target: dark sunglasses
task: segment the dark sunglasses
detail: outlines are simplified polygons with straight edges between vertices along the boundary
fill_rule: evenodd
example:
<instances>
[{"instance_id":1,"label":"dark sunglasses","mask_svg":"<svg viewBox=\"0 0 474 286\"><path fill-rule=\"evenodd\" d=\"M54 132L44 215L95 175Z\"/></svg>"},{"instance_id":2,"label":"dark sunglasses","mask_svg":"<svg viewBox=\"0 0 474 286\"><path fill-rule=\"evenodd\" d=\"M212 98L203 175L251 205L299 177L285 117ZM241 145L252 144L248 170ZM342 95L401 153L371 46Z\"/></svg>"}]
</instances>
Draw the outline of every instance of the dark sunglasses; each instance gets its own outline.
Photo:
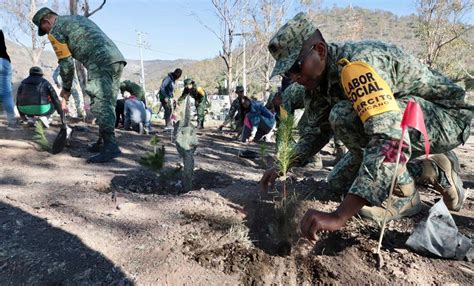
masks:
<instances>
[{"instance_id":1,"label":"dark sunglasses","mask_svg":"<svg viewBox=\"0 0 474 286\"><path fill-rule=\"evenodd\" d=\"M285 74L285 76L289 77L289 75L294 74L298 74L301 72L303 64L306 59L311 53L313 50L315 46L316 45L312 45L308 51L299 58Z\"/></svg>"}]
</instances>

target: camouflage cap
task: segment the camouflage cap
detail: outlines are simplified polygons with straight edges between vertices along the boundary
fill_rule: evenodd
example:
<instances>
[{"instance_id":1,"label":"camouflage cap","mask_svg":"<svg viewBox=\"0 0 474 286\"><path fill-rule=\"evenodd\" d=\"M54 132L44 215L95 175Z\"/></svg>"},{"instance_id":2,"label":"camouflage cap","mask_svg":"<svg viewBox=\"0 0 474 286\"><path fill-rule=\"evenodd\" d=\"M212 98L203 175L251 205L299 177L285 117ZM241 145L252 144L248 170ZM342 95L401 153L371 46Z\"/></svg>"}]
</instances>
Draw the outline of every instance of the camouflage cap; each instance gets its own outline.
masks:
<instances>
[{"instance_id":1,"label":"camouflage cap","mask_svg":"<svg viewBox=\"0 0 474 286\"><path fill-rule=\"evenodd\" d=\"M268 45L268 49L273 57L276 61L275 66L270 77L270 78L284 73L289 70L296 61L303 45L304 41L308 39L317 29L317 28L304 12L299 13L280 28L276 34L272 37Z\"/></svg>"},{"instance_id":2,"label":"camouflage cap","mask_svg":"<svg viewBox=\"0 0 474 286\"><path fill-rule=\"evenodd\" d=\"M193 82L192 78L188 78L184 80L184 86L190 85L194 83Z\"/></svg>"},{"instance_id":3,"label":"camouflage cap","mask_svg":"<svg viewBox=\"0 0 474 286\"><path fill-rule=\"evenodd\" d=\"M31 75L38 75L43 76L43 72L41 68L37 66L34 66L30 68L29 73Z\"/></svg>"},{"instance_id":4,"label":"camouflage cap","mask_svg":"<svg viewBox=\"0 0 474 286\"><path fill-rule=\"evenodd\" d=\"M40 24L43 17L51 13L57 15L55 12L50 9L46 7L43 7L36 12L32 19L32 21L38 28L38 35L41 36L45 35L47 33L42 30L41 29Z\"/></svg>"},{"instance_id":5,"label":"camouflage cap","mask_svg":"<svg viewBox=\"0 0 474 286\"><path fill-rule=\"evenodd\" d=\"M236 86L235 92L237 93L238 92L244 92L244 87L241 85L237 85L239 86Z\"/></svg>"}]
</instances>

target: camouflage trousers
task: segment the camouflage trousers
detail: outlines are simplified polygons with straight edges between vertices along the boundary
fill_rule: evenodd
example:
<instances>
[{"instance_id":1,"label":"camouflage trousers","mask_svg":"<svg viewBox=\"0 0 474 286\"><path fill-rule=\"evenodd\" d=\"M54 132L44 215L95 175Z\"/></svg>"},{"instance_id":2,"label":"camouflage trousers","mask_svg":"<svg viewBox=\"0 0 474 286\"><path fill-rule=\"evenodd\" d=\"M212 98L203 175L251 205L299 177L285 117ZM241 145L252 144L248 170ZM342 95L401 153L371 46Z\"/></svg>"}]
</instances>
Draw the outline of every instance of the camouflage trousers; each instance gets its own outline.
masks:
<instances>
[{"instance_id":1,"label":"camouflage trousers","mask_svg":"<svg viewBox=\"0 0 474 286\"><path fill-rule=\"evenodd\" d=\"M355 112L349 101L341 101L332 108L330 115L330 122L336 136L342 141L349 151L336 165L328 177L329 186L333 191L343 193L351 193L366 199L370 205L381 205L388 195L392 177L395 172L395 164L398 145L402 132L400 126L403 112L410 98L414 99L421 107L423 111L427 130L431 146L430 154L444 153L453 149L466 141L470 133L470 125L472 114L467 116L454 109L449 109L417 97L405 97L407 98L396 99L402 112L387 112L371 117L363 124ZM409 128L404 140L401 157L397 183L401 185L412 183L421 173L421 166L411 159L424 154L424 142L422 134L416 130Z\"/></svg>"},{"instance_id":2,"label":"camouflage trousers","mask_svg":"<svg viewBox=\"0 0 474 286\"><path fill-rule=\"evenodd\" d=\"M100 140L116 144L114 128L116 119L115 108L120 85L120 79L124 65L124 62L117 62L109 65L97 67L89 67L88 72L88 78L85 91L89 96L91 100L91 111L96 118L99 129Z\"/></svg>"},{"instance_id":3,"label":"camouflage trousers","mask_svg":"<svg viewBox=\"0 0 474 286\"><path fill-rule=\"evenodd\" d=\"M205 114L207 106L207 96L200 101L195 100L195 106L197 114L198 125L201 124L203 124L205 119Z\"/></svg>"}]
</instances>

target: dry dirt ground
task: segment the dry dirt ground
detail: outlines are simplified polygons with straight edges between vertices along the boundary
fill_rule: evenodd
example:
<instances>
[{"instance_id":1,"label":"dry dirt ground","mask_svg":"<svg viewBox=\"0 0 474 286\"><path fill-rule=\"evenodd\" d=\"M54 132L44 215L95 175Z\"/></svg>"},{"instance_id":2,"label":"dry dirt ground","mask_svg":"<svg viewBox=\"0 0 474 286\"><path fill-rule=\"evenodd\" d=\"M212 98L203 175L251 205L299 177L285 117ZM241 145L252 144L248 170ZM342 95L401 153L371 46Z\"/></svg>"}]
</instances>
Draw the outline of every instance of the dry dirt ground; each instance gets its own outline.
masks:
<instances>
[{"instance_id":1,"label":"dry dirt ground","mask_svg":"<svg viewBox=\"0 0 474 286\"><path fill-rule=\"evenodd\" d=\"M330 211L338 205L341 196L329 193L324 179L332 167L332 149L328 147L322 151L323 167L295 170L289 188L296 191L285 209L278 205L278 199L261 199L258 194L257 184L265 167L263 160L238 158L237 151L244 148L233 140L234 134L210 128L198 132L200 144L196 152L194 191L180 195L180 160L169 135L159 125L155 129L166 149L165 167L159 174L138 164L140 157L152 150L148 136L118 130L118 137L124 156L114 162L100 165L90 165L84 161L89 155L85 145L96 138L97 127L81 123L73 124L76 130L71 146L58 155L41 152L30 139L32 130L25 128L15 131L7 131L3 120L0 127L0 285L64 284L163 285L283 284L287 285L323 283L358 284L473 284L474 263L424 257L406 249L405 242L416 223L426 216L429 208L439 196L429 190L423 190L424 209L420 215L389 224L383 246L384 266L377 272L373 251L380 230L375 223L358 218L352 219L342 231L320 235L315 245L298 237L298 221L309 207ZM456 150L461 160L465 188L474 188L474 135L467 144ZM462 211L452 215L463 234L473 236L474 213L473 196L471 191ZM270 143L265 148L255 145L249 147L259 153L273 149ZM51 141L58 127L51 127L48 135Z\"/></svg>"}]
</instances>

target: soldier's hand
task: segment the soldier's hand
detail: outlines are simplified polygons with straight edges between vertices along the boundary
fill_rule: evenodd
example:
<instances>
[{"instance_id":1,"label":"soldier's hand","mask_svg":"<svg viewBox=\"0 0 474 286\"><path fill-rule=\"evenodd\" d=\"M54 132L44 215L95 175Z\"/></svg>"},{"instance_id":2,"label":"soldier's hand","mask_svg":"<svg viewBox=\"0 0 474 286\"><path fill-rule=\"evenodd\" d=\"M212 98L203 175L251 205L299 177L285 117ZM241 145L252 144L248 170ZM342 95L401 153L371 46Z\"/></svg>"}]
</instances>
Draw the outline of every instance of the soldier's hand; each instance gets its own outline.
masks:
<instances>
[{"instance_id":1,"label":"soldier's hand","mask_svg":"<svg viewBox=\"0 0 474 286\"><path fill-rule=\"evenodd\" d=\"M301 235L312 241L316 240L317 236L316 237L317 232L322 231L334 231L340 229L344 223L342 218L338 216L336 212L330 213L321 212L313 209L309 209L305 214L300 223Z\"/></svg>"},{"instance_id":2,"label":"soldier's hand","mask_svg":"<svg viewBox=\"0 0 474 286\"><path fill-rule=\"evenodd\" d=\"M260 187L260 192L263 193L268 193L268 190L273 188L276 180L279 176L278 172L276 168L269 168L271 169L267 169L263 175L259 183Z\"/></svg>"},{"instance_id":3,"label":"soldier's hand","mask_svg":"<svg viewBox=\"0 0 474 286\"><path fill-rule=\"evenodd\" d=\"M67 101L69 100L71 93L71 91L68 91L63 88L62 90L61 88L60 97L65 99Z\"/></svg>"}]
</instances>

